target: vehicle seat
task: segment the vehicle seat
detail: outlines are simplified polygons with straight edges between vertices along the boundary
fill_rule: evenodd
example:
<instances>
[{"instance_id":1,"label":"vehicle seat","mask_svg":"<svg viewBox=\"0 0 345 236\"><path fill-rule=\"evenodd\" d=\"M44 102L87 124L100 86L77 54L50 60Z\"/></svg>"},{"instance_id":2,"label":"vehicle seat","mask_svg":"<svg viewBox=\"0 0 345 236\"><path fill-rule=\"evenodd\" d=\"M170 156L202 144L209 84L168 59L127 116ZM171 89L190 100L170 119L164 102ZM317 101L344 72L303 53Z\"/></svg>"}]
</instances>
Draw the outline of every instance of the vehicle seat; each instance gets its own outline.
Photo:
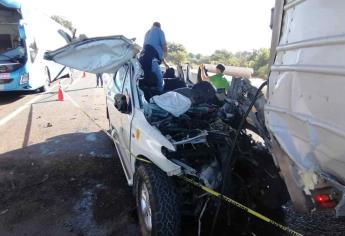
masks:
<instances>
[{"instance_id":1,"label":"vehicle seat","mask_svg":"<svg viewBox=\"0 0 345 236\"><path fill-rule=\"evenodd\" d=\"M163 75L164 81L164 92L167 92L175 90L175 89L184 88L186 87L186 83L184 82L182 78L177 77L174 68L171 68L171 67L167 69Z\"/></svg>"},{"instance_id":2,"label":"vehicle seat","mask_svg":"<svg viewBox=\"0 0 345 236\"><path fill-rule=\"evenodd\" d=\"M138 85L140 90L144 93L144 95L145 99L148 103L152 97L156 95L161 95L162 93L156 88L158 87L153 86L153 84L152 83L148 83L143 79L139 79Z\"/></svg>"},{"instance_id":3,"label":"vehicle seat","mask_svg":"<svg viewBox=\"0 0 345 236\"><path fill-rule=\"evenodd\" d=\"M164 78L164 92L172 91L176 89L183 88L187 87L185 82L183 81L178 78Z\"/></svg>"}]
</instances>

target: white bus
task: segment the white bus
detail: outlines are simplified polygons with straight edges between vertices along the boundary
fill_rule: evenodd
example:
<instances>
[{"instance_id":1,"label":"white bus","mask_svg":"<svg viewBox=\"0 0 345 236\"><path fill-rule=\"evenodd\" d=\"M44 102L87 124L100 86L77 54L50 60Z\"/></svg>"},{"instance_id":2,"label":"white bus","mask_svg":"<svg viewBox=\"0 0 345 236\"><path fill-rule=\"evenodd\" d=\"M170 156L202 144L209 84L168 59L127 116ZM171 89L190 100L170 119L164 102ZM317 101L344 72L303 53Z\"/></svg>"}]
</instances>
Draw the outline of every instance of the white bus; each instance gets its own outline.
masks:
<instances>
[{"instance_id":1,"label":"white bus","mask_svg":"<svg viewBox=\"0 0 345 236\"><path fill-rule=\"evenodd\" d=\"M50 82L68 73L69 70L60 65L43 59L44 52L52 48L61 47L71 40L71 36L66 33L66 29L54 21L49 17L39 12L26 7L18 2L11 0L0 0L0 91L34 91L38 90L44 92L48 87Z\"/></svg>"}]
</instances>

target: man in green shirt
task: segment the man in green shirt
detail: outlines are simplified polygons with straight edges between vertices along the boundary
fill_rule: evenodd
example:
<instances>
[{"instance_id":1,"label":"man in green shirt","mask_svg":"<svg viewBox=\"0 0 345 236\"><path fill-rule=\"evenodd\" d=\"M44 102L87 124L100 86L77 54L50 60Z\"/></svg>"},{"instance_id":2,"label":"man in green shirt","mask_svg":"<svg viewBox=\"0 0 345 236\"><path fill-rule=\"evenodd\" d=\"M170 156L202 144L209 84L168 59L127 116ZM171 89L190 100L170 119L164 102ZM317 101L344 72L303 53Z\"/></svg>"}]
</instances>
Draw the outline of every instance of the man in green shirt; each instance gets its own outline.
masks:
<instances>
[{"instance_id":1,"label":"man in green shirt","mask_svg":"<svg viewBox=\"0 0 345 236\"><path fill-rule=\"evenodd\" d=\"M228 90L230 85L229 84L229 83L224 76L224 72L225 68L222 64L218 64L216 67L216 75L215 75L208 77L205 72L205 68L203 64L201 66L200 64L201 73L201 77L203 81L207 81L211 83L216 89L225 89L226 93Z\"/></svg>"}]
</instances>

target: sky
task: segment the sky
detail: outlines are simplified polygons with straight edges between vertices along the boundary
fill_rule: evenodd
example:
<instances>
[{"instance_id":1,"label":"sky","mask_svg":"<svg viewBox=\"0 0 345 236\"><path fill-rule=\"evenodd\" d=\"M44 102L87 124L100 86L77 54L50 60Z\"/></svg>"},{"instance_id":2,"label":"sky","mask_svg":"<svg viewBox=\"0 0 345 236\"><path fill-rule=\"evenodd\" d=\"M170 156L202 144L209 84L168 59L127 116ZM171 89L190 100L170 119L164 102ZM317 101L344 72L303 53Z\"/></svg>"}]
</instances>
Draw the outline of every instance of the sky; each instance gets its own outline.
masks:
<instances>
[{"instance_id":1,"label":"sky","mask_svg":"<svg viewBox=\"0 0 345 236\"><path fill-rule=\"evenodd\" d=\"M78 30L77 34L85 34L89 37L121 34L129 38L136 38L138 44L142 45L145 33L151 26L154 21L159 21L165 34L167 41L184 44L188 52L210 55L217 49L225 49L233 52L256 49L264 47L270 48L271 34L271 29L269 28L271 9L274 5L274 0L214 0L210 1L196 0L101 0L94 1L85 0L24 0L34 7L49 15L60 15L71 21Z\"/></svg>"}]
</instances>

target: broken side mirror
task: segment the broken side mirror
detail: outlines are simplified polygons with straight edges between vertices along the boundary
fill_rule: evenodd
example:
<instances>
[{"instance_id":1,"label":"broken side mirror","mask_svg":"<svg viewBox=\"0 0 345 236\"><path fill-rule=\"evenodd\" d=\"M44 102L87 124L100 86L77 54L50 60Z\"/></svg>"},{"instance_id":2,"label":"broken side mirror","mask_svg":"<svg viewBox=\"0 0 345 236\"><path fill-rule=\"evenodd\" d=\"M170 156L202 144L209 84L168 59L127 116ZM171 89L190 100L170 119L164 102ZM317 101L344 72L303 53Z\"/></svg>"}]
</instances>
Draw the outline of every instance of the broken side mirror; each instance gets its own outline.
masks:
<instances>
[{"instance_id":1,"label":"broken side mirror","mask_svg":"<svg viewBox=\"0 0 345 236\"><path fill-rule=\"evenodd\" d=\"M114 98L115 103L114 104L115 108L122 113L129 113L128 108L127 100L125 95L121 94L116 94Z\"/></svg>"}]
</instances>

